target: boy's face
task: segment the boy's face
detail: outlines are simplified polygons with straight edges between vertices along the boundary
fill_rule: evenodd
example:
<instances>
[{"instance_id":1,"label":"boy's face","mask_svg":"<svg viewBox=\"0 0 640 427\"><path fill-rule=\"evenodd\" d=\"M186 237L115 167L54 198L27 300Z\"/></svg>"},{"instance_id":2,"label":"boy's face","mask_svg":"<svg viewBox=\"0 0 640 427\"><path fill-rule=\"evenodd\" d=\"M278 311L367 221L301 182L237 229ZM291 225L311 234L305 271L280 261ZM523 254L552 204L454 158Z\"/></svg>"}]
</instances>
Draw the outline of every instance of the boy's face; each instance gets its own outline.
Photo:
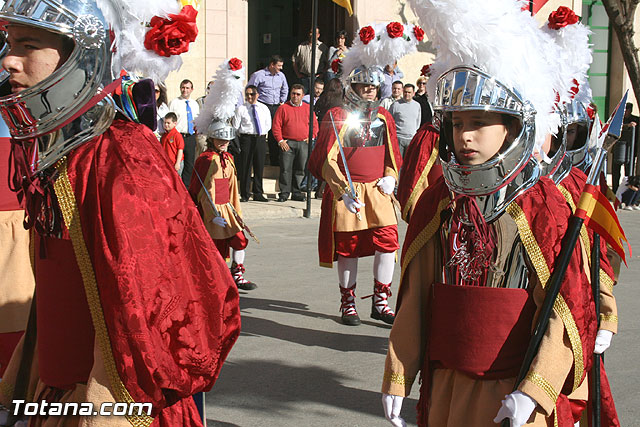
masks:
<instances>
[{"instance_id":1,"label":"boy's face","mask_svg":"<svg viewBox=\"0 0 640 427\"><path fill-rule=\"evenodd\" d=\"M230 141L214 138L213 141L215 149L220 152L227 152Z\"/></svg>"},{"instance_id":2,"label":"boy's face","mask_svg":"<svg viewBox=\"0 0 640 427\"><path fill-rule=\"evenodd\" d=\"M509 133L508 129L503 123L502 114L482 111L457 111L452 113L452 121L454 150L457 161L461 164L466 165L479 165L484 163L496 155L503 145Z\"/></svg>"},{"instance_id":3,"label":"boy's face","mask_svg":"<svg viewBox=\"0 0 640 427\"><path fill-rule=\"evenodd\" d=\"M355 92L366 101L374 101L377 95L377 87L371 84L357 83L354 88Z\"/></svg>"},{"instance_id":4,"label":"boy's face","mask_svg":"<svg viewBox=\"0 0 640 427\"><path fill-rule=\"evenodd\" d=\"M66 52L65 45L65 37L42 29L20 25L10 24L7 28L7 42L11 48L2 61L2 65L10 74L9 83L14 94L36 85L50 75L61 65L65 62L71 52Z\"/></svg>"},{"instance_id":5,"label":"boy's face","mask_svg":"<svg viewBox=\"0 0 640 427\"><path fill-rule=\"evenodd\" d=\"M574 149L574 145L577 137L579 123L573 123L568 126L567 131L567 150L571 150Z\"/></svg>"},{"instance_id":6,"label":"boy's face","mask_svg":"<svg viewBox=\"0 0 640 427\"><path fill-rule=\"evenodd\" d=\"M168 132L172 130L176 127L177 122L170 118L166 118L165 120L164 118L164 128L166 132Z\"/></svg>"}]
</instances>

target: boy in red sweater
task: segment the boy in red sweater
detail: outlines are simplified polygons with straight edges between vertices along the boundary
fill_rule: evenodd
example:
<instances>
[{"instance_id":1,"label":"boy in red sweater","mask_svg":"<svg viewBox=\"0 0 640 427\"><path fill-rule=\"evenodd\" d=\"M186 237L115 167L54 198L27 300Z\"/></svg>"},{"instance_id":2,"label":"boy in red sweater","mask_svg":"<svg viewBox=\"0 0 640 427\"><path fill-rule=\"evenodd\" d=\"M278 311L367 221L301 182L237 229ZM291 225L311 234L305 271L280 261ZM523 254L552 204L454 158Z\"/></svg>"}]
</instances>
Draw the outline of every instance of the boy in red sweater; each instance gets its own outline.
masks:
<instances>
[{"instance_id":1,"label":"boy in red sweater","mask_svg":"<svg viewBox=\"0 0 640 427\"><path fill-rule=\"evenodd\" d=\"M301 185L304 175L308 154L309 116L309 104L303 103L304 89L299 83L291 86L290 100L279 107L274 116L272 128L273 134L281 150L280 155L280 171L279 182L280 192L277 201L282 202L286 201L292 192L292 200L299 201L304 201L305 197L301 190ZM313 118L314 122L313 138L317 137L318 123L314 114Z\"/></svg>"},{"instance_id":2,"label":"boy in red sweater","mask_svg":"<svg viewBox=\"0 0 640 427\"><path fill-rule=\"evenodd\" d=\"M166 132L161 136L161 143L164 150L167 154L171 163L173 164L176 171L181 174L183 166L183 160L184 140L181 134L176 130L177 120L177 114L170 112L165 115L163 126Z\"/></svg>"}]
</instances>

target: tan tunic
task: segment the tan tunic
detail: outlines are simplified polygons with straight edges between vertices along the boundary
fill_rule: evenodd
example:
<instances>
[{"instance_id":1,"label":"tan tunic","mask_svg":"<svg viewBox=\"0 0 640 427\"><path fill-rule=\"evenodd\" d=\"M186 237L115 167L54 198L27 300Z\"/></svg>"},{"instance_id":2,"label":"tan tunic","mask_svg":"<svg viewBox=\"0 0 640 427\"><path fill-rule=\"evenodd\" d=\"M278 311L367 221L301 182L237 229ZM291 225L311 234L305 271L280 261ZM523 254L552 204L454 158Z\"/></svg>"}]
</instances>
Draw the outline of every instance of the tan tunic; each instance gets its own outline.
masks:
<instances>
[{"instance_id":1,"label":"tan tunic","mask_svg":"<svg viewBox=\"0 0 640 427\"><path fill-rule=\"evenodd\" d=\"M242 213L240 207L236 168L234 162L229 160L227 161L224 169L223 169L218 155L213 155L211 163L207 173L203 180L206 187L210 194L213 201L216 199L216 192L215 179L225 178L229 178L229 202L224 204L216 204L215 206L221 217L227 221L227 226L223 228L214 224L211 220L216 216L207 195L203 189L198 195L198 201L202 211L204 223L209 233L213 239L220 240L230 238L242 230L240 225L233 212L233 208L241 218Z\"/></svg>"},{"instance_id":2,"label":"tan tunic","mask_svg":"<svg viewBox=\"0 0 640 427\"><path fill-rule=\"evenodd\" d=\"M24 210L0 211L0 333L6 333L22 331L25 329L35 285L31 261L29 232L23 228Z\"/></svg>"},{"instance_id":3,"label":"tan tunic","mask_svg":"<svg viewBox=\"0 0 640 427\"><path fill-rule=\"evenodd\" d=\"M441 259L440 237L438 232L408 264L403 285L403 298L390 334L389 345L382 388L383 393L407 397L424 359L424 348L427 331L424 320L430 297L432 283L441 280L437 269ZM429 426L495 426L493 420L501 405L501 400L512 391L515 378L496 380L476 380L460 372L448 369L437 369L433 371L429 417ZM561 319L555 311L551 315L548 329L527 377L518 388L539 403L528 425L547 426L545 418L554 410L557 397L572 367L573 355L568 337ZM509 215L502 215L497 222L498 256L493 270L501 270L504 266L505 254L511 247L516 236L516 227ZM539 312L545 294L532 268L530 268L530 283L534 286L533 297ZM588 390L586 380L570 397L577 399L586 399ZM497 279L499 275L491 275L488 284Z\"/></svg>"},{"instance_id":4,"label":"tan tunic","mask_svg":"<svg viewBox=\"0 0 640 427\"><path fill-rule=\"evenodd\" d=\"M390 195L383 194L377 186L377 180L370 182L362 183L354 182L355 190L361 202L365 205L361 210L362 221L348 210L345 205L340 199L348 189L348 182L339 167L339 150L336 143L327 156L327 161L323 164L322 175L334 195L334 231L343 232L359 231L393 225L397 225L397 219L395 209ZM393 176L397 181L398 177L392 165L385 165L384 176Z\"/></svg>"}]
</instances>

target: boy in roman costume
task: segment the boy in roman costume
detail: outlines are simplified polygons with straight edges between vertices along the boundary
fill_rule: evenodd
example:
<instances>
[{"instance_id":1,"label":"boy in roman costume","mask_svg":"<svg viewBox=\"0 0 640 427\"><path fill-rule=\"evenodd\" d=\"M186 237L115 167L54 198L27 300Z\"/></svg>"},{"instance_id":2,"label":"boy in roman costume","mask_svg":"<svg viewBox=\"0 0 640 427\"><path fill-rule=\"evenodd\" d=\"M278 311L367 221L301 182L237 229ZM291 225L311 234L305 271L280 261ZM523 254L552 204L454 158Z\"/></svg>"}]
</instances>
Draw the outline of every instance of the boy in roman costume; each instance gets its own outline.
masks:
<instances>
[{"instance_id":1,"label":"boy in roman costume","mask_svg":"<svg viewBox=\"0 0 640 427\"><path fill-rule=\"evenodd\" d=\"M388 305L398 240L396 215L392 199L402 161L398 147L394 120L387 110L379 106L378 91L383 78L383 67L416 50L416 45L423 37L424 33L419 27L392 22L387 24L378 24L361 28L353 45L342 61L343 82L346 88L343 106L333 108L327 112L319 133L316 145L309 161L309 169L316 177L328 183L323 198L318 241L320 265L330 268L337 259L342 321L347 325L359 325L360 320L356 310L355 295L358 258L374 255L374 288L371 317L392 324L395 315Z\"/></svg>"},{"instance_id":2,"label":"boy in roman costume","mask_svg":"<svg viewBox=\"0 0 640 427\"><path fill-rule=\"evenodd\" d=\"M396 319L391 332L382 389L385 415L393 425L401 425L400 407L419 371L421 380L421 394L418 406L419 426L486 426L508 417L512 426L532 425L545 426L557 419L560 426L574 425L569 399L587 399L585 373L590 367L596 332L595 314L587 276L584 247L575 247L559 297L538 352L524 380L513 390L545 290L571 211L552 181L543 177L532 152L540 149L546 135L558 127L550 114L554 101L554 57L559 51L551 38L538 30L536 21L511 0L495 0L480 3L416 0L411 3L438 51L428 88L433 99L440 130L439 153L444 176L423 193L414 210L403 249L403 269Z\"/></svg>"}]
</instances>

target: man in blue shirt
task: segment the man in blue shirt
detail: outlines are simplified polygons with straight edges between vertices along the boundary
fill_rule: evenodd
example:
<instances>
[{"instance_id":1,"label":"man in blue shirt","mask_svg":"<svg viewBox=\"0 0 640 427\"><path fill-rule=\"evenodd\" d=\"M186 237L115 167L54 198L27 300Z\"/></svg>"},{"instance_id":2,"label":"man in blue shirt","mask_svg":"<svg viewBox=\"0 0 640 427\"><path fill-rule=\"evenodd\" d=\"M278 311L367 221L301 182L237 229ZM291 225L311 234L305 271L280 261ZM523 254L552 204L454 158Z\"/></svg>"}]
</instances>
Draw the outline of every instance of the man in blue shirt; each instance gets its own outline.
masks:
<instances>
[{"instance_id":1,"label":"man in blue shirt","mask_svg":"<svg viewBox=\"0 0 640 427\"><path fill-rule=\"evenodd\" d=\"M397 66L397 62L392 65L386 65L384 69L384 81L380 87L380 100L391 96L391 88L393 82L401 80L404 76L403 72Z\"/></svg>"},{"instance_id":2,"label":"man in blue shirt","mask_svg":"<svg viewBox=\"0 0 640 427\"><path fill-rule=\"evenodd\" d=\"M254 72L249 78L248 85L256 86L259 94L258 100L267 106L273 118L278 107L286 101L288 97L289 87L284 73L282 73L283 61L282 57L278 55L273 55L270 59L268 67ZM278 166L280 149L271 131L269 131L268 138L268 143L270 162L271 166Z\"/></svg>"}]
</instances>

